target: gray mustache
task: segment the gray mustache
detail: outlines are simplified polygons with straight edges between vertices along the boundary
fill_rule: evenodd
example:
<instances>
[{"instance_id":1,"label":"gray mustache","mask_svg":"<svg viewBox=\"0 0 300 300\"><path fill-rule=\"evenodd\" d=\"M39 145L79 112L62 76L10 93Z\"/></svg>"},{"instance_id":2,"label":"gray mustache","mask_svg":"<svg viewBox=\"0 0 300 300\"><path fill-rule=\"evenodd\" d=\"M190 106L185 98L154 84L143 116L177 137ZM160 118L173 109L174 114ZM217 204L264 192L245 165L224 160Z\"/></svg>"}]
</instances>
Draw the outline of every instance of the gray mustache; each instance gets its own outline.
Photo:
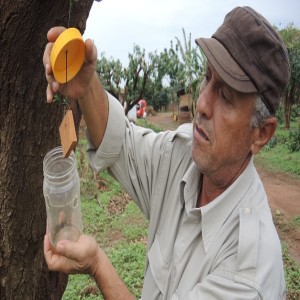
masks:
<instances>
[{"instance_id":1,"label":"gray mustache","mask_svg":"<svg viewBox=\"0 0 300 300\"><path fill-rule=\"evenodd\" d=\"M208 124L208 122L207 118L202 115L203 114L197 113L194 118L194 125L201 126L201 128L203 128L208 135L211 135L211 130Z\"/></svg>"}]
</instances>

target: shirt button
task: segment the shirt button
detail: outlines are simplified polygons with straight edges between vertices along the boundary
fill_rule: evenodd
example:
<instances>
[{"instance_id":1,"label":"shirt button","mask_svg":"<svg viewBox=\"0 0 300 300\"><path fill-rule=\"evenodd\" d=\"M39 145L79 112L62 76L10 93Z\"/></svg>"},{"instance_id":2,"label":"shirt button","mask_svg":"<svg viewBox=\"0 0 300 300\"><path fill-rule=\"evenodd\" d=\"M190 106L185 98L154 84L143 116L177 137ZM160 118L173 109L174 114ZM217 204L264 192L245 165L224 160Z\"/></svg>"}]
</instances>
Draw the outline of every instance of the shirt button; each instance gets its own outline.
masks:
<instances>
[{"instance_id":1,"label":"shirt button","mask_svg":"<svg viewBox=\"0 0 300 300\"><path fill-rule=\"evenodd\" d=\"M249 208L244 208L244 213L249 214L251 213L251 209Z\"/></svg>"}]
</instances>

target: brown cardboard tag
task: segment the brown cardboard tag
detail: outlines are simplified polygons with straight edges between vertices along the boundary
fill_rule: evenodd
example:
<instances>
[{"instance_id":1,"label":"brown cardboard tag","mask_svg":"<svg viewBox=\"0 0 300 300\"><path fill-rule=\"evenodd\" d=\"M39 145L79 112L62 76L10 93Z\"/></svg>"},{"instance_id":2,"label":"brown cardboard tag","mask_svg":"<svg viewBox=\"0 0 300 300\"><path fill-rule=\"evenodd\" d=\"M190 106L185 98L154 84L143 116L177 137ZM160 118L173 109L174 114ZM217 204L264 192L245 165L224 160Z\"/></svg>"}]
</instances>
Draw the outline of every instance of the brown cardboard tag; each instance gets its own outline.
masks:
<instances>
[{"instance_id":1,"label":"brown cardboard tag","mask_svg":"<svg viewBox=\"0 0 300 300\"><path fill-rule=\"evenodd\" d=\"M71 152L75 147L77 143L77 139L72 110L67 110L67 111L61 124L59 128L60 138L64 156L65 158L69 156Z\"/></svg>"}]
</instances>

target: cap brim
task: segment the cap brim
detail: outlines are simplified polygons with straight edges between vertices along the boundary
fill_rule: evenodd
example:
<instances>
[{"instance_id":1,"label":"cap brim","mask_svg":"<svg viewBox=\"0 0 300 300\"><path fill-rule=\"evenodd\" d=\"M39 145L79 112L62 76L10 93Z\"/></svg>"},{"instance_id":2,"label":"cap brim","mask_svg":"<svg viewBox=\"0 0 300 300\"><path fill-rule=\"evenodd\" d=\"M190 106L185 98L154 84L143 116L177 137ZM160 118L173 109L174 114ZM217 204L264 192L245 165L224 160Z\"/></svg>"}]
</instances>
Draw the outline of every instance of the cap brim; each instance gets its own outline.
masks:
<instances>
[{"instance_id":1,"label":"cap brim","mask_svg":"<svg viewBox=\"0 0 300 300\"><path fill-rule=\"evenodd\" d=\"M241 68L222 44L218 40L214 38L200 38L196 39L196 43L201 47L208 60L217 72L222 79L231 87L236 90L240 92L247 93L257 92L257 89L251 80L245 72Z\"/></svg>"}]
</instances>

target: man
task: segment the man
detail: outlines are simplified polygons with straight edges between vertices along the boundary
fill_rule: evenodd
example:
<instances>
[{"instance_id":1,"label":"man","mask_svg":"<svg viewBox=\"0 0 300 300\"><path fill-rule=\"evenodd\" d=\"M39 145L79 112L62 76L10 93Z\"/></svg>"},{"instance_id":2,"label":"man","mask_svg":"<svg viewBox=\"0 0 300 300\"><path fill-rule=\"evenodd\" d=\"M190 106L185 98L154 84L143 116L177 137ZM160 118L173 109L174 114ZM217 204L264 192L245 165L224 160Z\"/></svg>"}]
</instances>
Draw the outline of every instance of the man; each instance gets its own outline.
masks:
<instances>
[{"instance_id":1,"label":"man","mask_svg":"<svg viewBox=\"0 0 300 300\"><path fill-rule=\"evenodd\" d=\"M97 170L107 168L129 193L149 220L149 232L147 250L147 260L142 299L248 299L261 299L272 300L285 298L285 284L281 248L263 186L253 164L253 155L259 152L274 134L277 125L275 114L290 75L290 69L286 49L281 39L266 19L249 7L237 7L227 14L223 23L211 38L202 38L195 40L208 58L206 74L201 86L193 125L182 125L175 132L155 133L147 129L136 127L128 122L118 101L103 91L95 72L96 50L90 41L86 41L86 62L79 74L68 86L69 97L78 99L86 121L90 143L88 154L92 167ZM93 238L83 235L77 243L62 240L53 253L46 234L45 239L45 257L50 269L68 272L86 272L94 277L106 299L128 299L132 298L105 255ZM48 83L47 96L48 102L52 101L53 93L64 89L53 80L48 56L53 43L62 29L55 28L48 33L49 43L45 49L44 61Z\"/></svg>"}]
</instances>

